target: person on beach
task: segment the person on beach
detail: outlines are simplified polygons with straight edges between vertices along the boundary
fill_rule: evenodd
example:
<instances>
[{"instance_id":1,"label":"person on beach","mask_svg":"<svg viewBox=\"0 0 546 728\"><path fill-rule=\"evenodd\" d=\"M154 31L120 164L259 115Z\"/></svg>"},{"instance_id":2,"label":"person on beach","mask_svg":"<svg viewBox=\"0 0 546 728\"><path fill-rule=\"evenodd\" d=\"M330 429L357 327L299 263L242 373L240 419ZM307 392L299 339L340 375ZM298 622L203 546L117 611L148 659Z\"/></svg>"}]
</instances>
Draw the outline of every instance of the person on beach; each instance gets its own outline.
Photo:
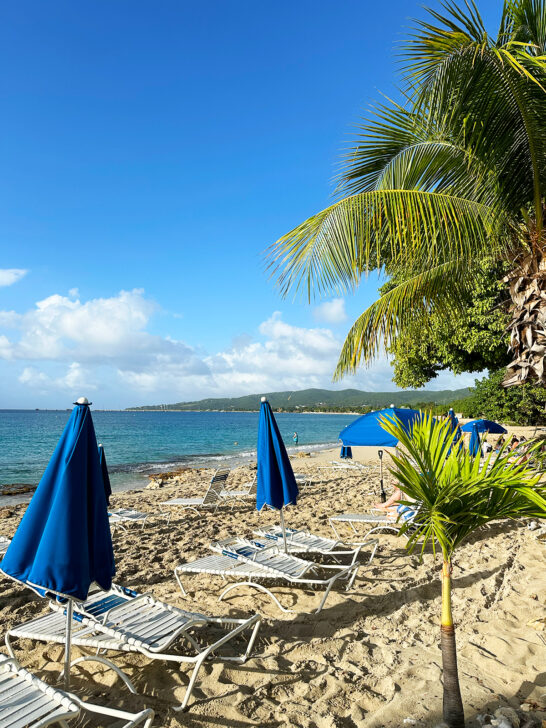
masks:
<instances>
[{"instance_id":1,"label":"person on beach","mask_svg":"<svg viewBox=\"0 0 546 728\"><path fill-rule=\"evenodd\" d=\"M293 435L293 441L294 445L298 445L299 437L297 432L294 432Z\"/></svg>"},{"instance_id":2,"label":"person on beach","mask_svg":"<svg viewBox=\"0 0 546 728\"><path fill-rule=\"evenodd\" d=\"M501 434L497 440L494 447L495 451L495 452L499 452L505 443L505 439Z\"/></svg>"},{"instance_id":3,"label":"person on beach","mask_svg":"<svg viewBox=\"0 0 546 728\"><path fill-rule=\"evenodd\" d=\"M515 450L519 447L520 441L517 435L513 435L510 442L509 447L510 451L514 451Z\"/></svg>"},{"instance_id":4,"label":"person on beach","mask_svg":"<svg viewBox=\"0 0 546 728\"><path fill-rule=\"evenodd\" d=\"M394 519L398 518L398 516L402 516L402 519L405 520L413 516L415 510L410 506L399 502L403 500L411 502L414 502L414 499L408 496L398 487L396 487L391 496L383 503L374 504L373 509L381 510L387 512L388 516Z\"/></svg>"}]
</instances>

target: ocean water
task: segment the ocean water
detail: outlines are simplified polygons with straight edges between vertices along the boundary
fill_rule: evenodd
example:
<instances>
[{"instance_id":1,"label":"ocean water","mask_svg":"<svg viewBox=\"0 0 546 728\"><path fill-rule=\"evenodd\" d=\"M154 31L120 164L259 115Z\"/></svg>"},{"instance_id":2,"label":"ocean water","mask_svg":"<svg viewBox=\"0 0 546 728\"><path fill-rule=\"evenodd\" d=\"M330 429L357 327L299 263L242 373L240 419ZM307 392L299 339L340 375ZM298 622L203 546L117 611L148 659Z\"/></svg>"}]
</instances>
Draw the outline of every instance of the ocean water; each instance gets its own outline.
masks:
<instances>
[{"instance_id":1,"label":"ocean water","mask_svg":"<svg viewBox=\"0 0 546 728\"><path fill-rule=\"evenodd\" d=\"M144 487L149 473L172 470L184 466L207 467L232 466L255 460L258 420L258 412L150 412L92 411L97 438L104 446L113 488L117 490ZM17 483L37 485L70 415L70 411L20 410L0 410L0 493L5 486ZM318 449L336 445L339 432L354 419L354 415L306 414L279 413L276 418L282 436L289 451ZM297 448L292 445L293 431L298 431L299 441Z\"/></svg>"}]
</instances>

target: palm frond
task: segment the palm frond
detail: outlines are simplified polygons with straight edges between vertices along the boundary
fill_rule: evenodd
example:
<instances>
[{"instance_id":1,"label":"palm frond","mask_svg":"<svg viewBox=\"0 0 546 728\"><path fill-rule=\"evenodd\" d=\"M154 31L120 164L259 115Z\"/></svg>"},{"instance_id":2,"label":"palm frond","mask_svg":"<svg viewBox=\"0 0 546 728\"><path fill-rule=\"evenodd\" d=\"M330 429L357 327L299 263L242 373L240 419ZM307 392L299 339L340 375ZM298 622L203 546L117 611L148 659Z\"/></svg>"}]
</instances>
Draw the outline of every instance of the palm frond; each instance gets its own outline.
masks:
<instances>
[{"instance_id":1,"label":"palm frond","mask_svg":"<svg viewBox=\"0 0 546 728\"><path fill-rule=\"evenodd\" d=\"M494 166L490 166L490 158L482 159L464 143L463 124L450 125L448 117L444 117L439 123L427 113L412 112L394 103L377 107L374 117L369 121L364 122L360 133L344 156L337 190L346 194L353 194L376 189L414 189L448 192L489 205L497 204L499 192Z\"/></svg>"},{"instance_id":2,"label":"palm frond","mask_svg":"<svg viewBox=\"0 0 546 728\"><path fill-rule=\"evenodd\" d=\"M356 286L364 272L381 268L384 262L423 271L456 257L469 263L498 241L497 233L504 222L492 209L475 201L437 192L426 192L415 190L377 190L351 196L340 201L307 220L275 243L269 250L270 267L284 296L291 290L305 290L308 296L329 292L342 293Z\"/></svg>"},{"instance_id":3,"label":"palm frond","mask_svg":"<svg viewBox=\"0 0 546 728\"><path fill-rule=\"evenodd\" d=\"M503 518L546 517L546 487L540 484L541 476L526 462L513 460L513 453L502 451L494 461L488 460L482 465L480 458L471 456L463 446L456 443L449 421L438 421L424 413L408 432L399 420L386 418L382 424L385 430L399 439L397 454L391 456L394 467L389 470L399 482L401 490L409 497L420 502L418 534L414 534L407 547L412 551L420 540L423 550L428 543L438 543L447 561L454 550L469 534L490 521ZM533 447L538 448L542 444L536 443Z\"/></svg>"},{"instance_id":4,"label":"palm frond","mask_svg":"<svg viewBox=\"0 0 546 728\"><path fill-rule=\"evenodd\" d=\"M384 294L361 315L352 326L345 340L334 375L335 380L342 379L346 374L355 372L362 361L368 362L383 348L389 346L409 322L414 322L420 318L424 321L432 311L444 313L447 318L461 306L465 298L465 293L472 287L472 274L465 260L455 259L420 273L404 280Z\"/></svg>"}]
</instances>

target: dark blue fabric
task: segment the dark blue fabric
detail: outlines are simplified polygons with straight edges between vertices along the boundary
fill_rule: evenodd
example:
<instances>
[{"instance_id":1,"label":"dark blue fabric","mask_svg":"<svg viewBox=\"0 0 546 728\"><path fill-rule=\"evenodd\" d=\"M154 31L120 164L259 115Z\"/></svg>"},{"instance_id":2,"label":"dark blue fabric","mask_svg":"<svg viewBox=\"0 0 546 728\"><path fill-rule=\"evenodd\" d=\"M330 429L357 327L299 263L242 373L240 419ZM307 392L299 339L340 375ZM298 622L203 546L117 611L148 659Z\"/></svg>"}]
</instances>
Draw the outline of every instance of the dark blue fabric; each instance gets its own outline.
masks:
<instances>
[{"instance_id":1,"label":"dark blue fabric","mask_svg":"<svg viewBox=\"0 0 546 728\"><path fill-rule=\"evenodd\" d=\"M458 420L453 410L451 408L448 412L448 418L450 421L450 432L455 434L454 442L458 442L461 437L462 437L461 430L458 426Z\"/></svg>"},{"instance_id":2,"label":"dark blue fabric","mask_svg":"<svg viewBox=\"0 0 546 728\"><path fill-rule=\"evenodd\" d=\"M479 433L489 432L491 434L506 434L507 430L497 423L486 419L476 419L465 424L461 428L463 432L473 432L473 427L476 426Z\"/></svg>"},{"instance_id":3,"label":"dark blue fabric","mask_svg":"<svg viewBox=\"0 0 546 728\"><path fill-rule=\"evenodd\" d=\"M98 448L99 452L99 458L103 480L105 494L107 505L109 505L110 499L112 492L106 460L105 455L104 448L101 444Z\"/></svg>"},{"instance_id":4,"label":"dark blue fabric","mask_svg":"<svg viewBox=\"0 0 546 728\"><path fill-rule=\"evenodd\" d=\"M474 456L481 455L481 448L480 437L478 428L476 424L474 424L471 431L471 436L469 444L469 453Z\"/></svg>"},{"instance_id":5,"label":"dark blue fabric","mask_svg":"<svg viewBox=\"0 0 546 728\"><path fill-rule=\"evenodd\" d=\"M261 402L258 432L257 457L257 509L260 510L266 505L279 509L286 505L297 503L298 490L290 461L276 422L268 402Z\"/></svg>"},{"instance_id":6,"label":"dark blue fabric","mask_svg":"<svg viewBox=\"0 0 546 728\"><path fill-rule=\"evenodd\" d=\"M110 589L115 568L104 486L96 438L90 410L87 405L76 405L42 478L1 563L1 571L42 593L51 591L80 600L87 598L90 585L95 581L105 590Z\"/></svg>"},{"instance_id":7,"label":"dark blue fabric","mask_svg":"<svg viewBox=\"0 0 546 728\"><path fill-rule=\"evenodd\" d=\"M345 446L371 446L394 447L398 444L398 439L386 432L381 425L381 418L393 419L395 417L401 422L405 429L409 431L414 421L421 416L421 412L417 410L393 408L385 409L368 413L359 417L344 429L339 436Z\"/></svg>"},{"instance_id":8,"label":"dark blue fabric","mask_svg":"<svg viewBox=\"0 0 546 728\"><path fill-rule=\"evenodd\" d=\"M345 459L352 459L352 451L351 447L346 446L342 446L340 453L340 458Z\"/></svg>"}]
</instances>

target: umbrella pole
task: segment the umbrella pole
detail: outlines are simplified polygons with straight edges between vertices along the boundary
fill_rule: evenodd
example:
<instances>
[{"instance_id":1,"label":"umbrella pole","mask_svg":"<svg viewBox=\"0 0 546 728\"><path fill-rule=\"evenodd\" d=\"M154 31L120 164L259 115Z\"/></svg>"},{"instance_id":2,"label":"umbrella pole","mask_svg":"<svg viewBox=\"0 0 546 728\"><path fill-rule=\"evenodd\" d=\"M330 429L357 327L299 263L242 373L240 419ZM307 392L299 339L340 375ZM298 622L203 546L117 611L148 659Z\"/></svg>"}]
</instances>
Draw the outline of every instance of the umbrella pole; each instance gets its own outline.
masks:
<instances>
[{"instance_id":1,"label":"umbrella pole","mask_svg":"<svg viewBox=\"0 0 546 728\"><path fill-rule=\"evenodd\" d=\"M383 477L383 450L379 450L378 453L380 461L380 499L382 503L386 502L386 494L384 490Z\"/></svg>"},{"instance_id":2,"label":"umbrella pole","mask_svg":"<svg viewBox=\"0 0 546 728\"><path fill-rule=\"evenodd\" d=\"M284 549L285 553L288 553L287 546L286 531L284 517L283 508L281 508L280 511L280 518L283 537Z\"/></svg>"},{"instance_id":3,"label":"umbrella pole","mask_svg":"<svg viewBox=\"0 0 546 728\"><path fill-rule=\"evenodd\" d=\"M68 690L69 686L70 676L71 648L71 636L73 612L73 600L69 598L66 611L67 618L66 625L65 659L64 670L64 689Z\"/></svg>"}]
</instances>

